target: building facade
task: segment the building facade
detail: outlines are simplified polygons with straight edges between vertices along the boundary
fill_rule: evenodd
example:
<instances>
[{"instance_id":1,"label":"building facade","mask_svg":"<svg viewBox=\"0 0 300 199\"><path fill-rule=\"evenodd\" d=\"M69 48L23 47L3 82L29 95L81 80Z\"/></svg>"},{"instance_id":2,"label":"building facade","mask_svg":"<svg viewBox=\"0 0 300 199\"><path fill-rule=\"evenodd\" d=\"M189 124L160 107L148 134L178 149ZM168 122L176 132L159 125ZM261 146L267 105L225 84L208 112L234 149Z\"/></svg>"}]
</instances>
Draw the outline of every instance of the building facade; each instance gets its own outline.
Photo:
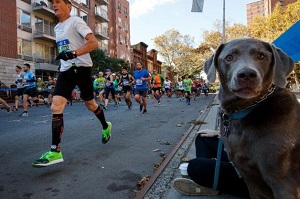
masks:
<instances>
[{"instance_id":1,"label":"building facade","mask_svg":"<svg viewBox=\"0 0 300 199\"><path fill-rule=\"evenodd\" d=\"M298 0L260 0L250 3L249 2L246 6L247 12L247 25L251 24L253 19L256 17L261 16L267 16L271 14L277 3L279 3L282 8L283 8L289 4L292 3L296 2Z\"/></svg>"},{"instance_id":2,"label":"building facade","mask_svg":"<svg viewBox=\"0 0 300 199\"><path fill-rule=\"evenodd\" d=\"M133 71L135 70L135 65L138 61L139 62L143 64L143 68L148 70L151 74L154 69L158 71L158 73L161 73L162 71L162 62L158 60L157 59L157 54L158 52L156 50L152 49L149 51L147 51L147 49L148 45L143 42L141 42L137 44L131 46L131 56L130 60L131 66L130 70Z\"/></svg>"},{"instance_id":3,"label":"building facade","mask_svg":"<svg viewBox=\"0 0 300 199\"><path fill-rule=\"evenodd\" d=\"M54 28L58 21L55 15L51 1L45 0L1 0L0 15L1 19L0 26L1 35L0 40L0 81L9 86L15 82L13 76L15 67L14 63L22 64L27 63L31 64L31 69L35 72L37 77L41 77L46 80L48 75L57 76L58 70L58 62L54 59L57 55L56 45L54 32ZM98 48L106 51L109 56L124 59L130 62L130 43L129 4L127 0L72 0L72 6L71 15L81 17L93 31L98 41ZM108 13L114 11L116 13Z\"/></svg>"},{"instance_id":4,"label":"building facade","mask_svg":"<svg viewBox=\"0 0 300 199\"><path fill-rule=\"evenodd\" d=\"M129 6L129 2L126 0L109 0L109 17L110 21L109 26L109 33L110 37L109 44L109 53L110 57L112 57L125 60L126 61L130 61L130 23Z\"/></svg>"}]
</instances>

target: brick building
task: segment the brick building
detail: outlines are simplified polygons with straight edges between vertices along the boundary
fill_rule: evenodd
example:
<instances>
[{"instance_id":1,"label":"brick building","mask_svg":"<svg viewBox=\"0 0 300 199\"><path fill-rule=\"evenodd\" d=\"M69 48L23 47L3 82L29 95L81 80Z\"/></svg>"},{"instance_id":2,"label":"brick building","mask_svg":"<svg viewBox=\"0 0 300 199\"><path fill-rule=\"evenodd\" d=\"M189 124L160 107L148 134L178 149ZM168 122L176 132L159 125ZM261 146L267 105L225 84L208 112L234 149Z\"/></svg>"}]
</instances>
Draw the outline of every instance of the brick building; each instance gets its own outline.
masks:
<instances>
[{"instance_id":1,"label":"brick building","mask_svg":"<svg viewBox=\"0 0 300 199\"><path fill-rule=\"evenodd\" d=\"M109 44L109 53L110 57L112 57L122 59L129 61L130 59L130 23L129 6L129 2L126 0L110 0L109 13L109 18L110 22L109 25L109 33L110 37Z\"/></svg>"},{"instance_id":2,"label":"brick building","mask_svg":"<svg viewBox=\"0 0 300 199\"><path fill-rule=\"evenodd\" d=\"M147 51L147 49L148 45L143 42L141 42L137 44L131 46L131 69L129 70L133 71L135 70L135 66L136 62L140 62L143 64L143 68L148 70L151 74L153 70L154 69L155 69L160 73L162 72L161 65L162 67L162 62L158 60L157 59L157 51L153 49L152 49L149 51Z\"/></svg>"},{"instance_id":3,"label":"brick building","mask_svg":"<svg viewBox=\"0 0 300 199\"><path fill-rule=\"evenodd\" d=\"M266 16L270 15L275 7L275 6L278 2L282 8L283 8L289 4L292 3L296 2L298 0L260 0L250 3L249 2L246 6L247 12L247 24L249 25L255 17L260 16Z\"/></svg>"}]
</instances>

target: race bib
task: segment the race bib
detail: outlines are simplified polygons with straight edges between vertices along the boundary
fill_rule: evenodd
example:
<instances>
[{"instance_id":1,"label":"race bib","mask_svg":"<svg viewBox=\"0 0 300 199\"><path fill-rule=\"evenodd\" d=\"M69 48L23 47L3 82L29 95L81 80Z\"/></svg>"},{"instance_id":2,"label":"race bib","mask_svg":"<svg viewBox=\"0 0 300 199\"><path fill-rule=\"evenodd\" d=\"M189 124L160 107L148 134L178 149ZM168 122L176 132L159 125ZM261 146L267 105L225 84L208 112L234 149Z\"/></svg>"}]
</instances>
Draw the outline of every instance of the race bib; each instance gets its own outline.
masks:
<instances>
[{"instance_id":1,"label":"race bib","mask_svg":"<svg viewBox=\"0 0 300 199\"><path fill-rule=\"evenodd\" d=\"M68 39L67 39L60 41L56 42L58 51L58 53L61 53L63 51L70 51L70 43Z\"/></svg>"},{"instance_id":2,"label":"race bib","mask_svg":"<svg viewBox=\"0 0 300 199\"><path fill-rule=\"evenodd\" d=\"M128 86L129 84L130 83L126 80L123 80L123 86Z\"/></svg>"},{"instance_id":3,"label":"race bib","mask_svg":"<svg viewBox=\"0 0 300 199\"><path fill-rule=\"evenodd\" d=\"M141 79L137 79L136 81L136 85L142 85L142 80Z\"/></svg>"}]
</instances>

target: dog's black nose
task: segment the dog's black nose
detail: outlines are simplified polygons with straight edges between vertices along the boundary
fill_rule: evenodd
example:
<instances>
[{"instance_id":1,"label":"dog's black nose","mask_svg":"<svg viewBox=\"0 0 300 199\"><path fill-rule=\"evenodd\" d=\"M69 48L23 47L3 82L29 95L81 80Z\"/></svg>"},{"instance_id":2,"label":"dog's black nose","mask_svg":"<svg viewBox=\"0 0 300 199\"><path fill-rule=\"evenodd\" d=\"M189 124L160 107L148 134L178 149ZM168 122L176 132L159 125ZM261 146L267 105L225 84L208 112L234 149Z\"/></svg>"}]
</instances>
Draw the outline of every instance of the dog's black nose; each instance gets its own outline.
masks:
<instances>
[{"instance_id":1,"label":"dog's black nose","mask_svg":"<svg viewBox=\"0 0 300 199\"><path fill-rule=\"evenodd\" d=\"M248 68L243 68L245 69L240 70L237 75L238 79L241 81L245 81L245 82L247 81L248 82L253 80L257 78L257 74L255 70Z\"/></svg>"}]
</instances>

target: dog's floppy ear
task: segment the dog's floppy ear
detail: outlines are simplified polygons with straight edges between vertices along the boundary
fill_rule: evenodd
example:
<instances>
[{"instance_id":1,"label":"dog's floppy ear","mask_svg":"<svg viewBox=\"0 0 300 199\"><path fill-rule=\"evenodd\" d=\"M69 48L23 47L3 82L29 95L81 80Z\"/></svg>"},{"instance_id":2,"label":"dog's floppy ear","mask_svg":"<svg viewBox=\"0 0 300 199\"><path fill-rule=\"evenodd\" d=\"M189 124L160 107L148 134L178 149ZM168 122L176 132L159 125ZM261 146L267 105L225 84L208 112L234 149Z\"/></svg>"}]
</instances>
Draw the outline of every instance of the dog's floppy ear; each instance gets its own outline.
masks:
<instances>
[{"instance_id":1,"label":"dog's floppy ear","mask_svg":"<svg viewBox=\"0 0 300 199\"><path fill-rule=\"evenodd\" d=\"M281 50L277 48L272 44L271 45L273 53L273 58L274 58L273 62L274 66L273 83L278 86L282 88L285 88L286 86L287 81L286 81L289 74L293 71L294 67L294 63L292 59L285 53Z\"/></svg>"},{"instance_id":2,"label":"dog's floppy ear","mask_svg":"<svg viewBox=\"0 0 300 199\"><path fill-rule=\"evenodd\" d=\"M204 66L204 70L207 76L207 78L210 83L214 83L216 79L216 68L214 64L214 55L211 56L205 61Z\"/></svg>"},{"instance_id":3,"label":"dog's floppy ear","mask_svg":"<svg viewBox=\"0 0 300 199\"><path fill-rule=\"evenodd\" d=\"M204 66L204 70L207 76L207 78L210 83L214 83L216 79L216 70L218 61L218 57L223 48L224 45L222 43L218 48L216 52L205 61Z\"/></svg>"}]
</instances>

